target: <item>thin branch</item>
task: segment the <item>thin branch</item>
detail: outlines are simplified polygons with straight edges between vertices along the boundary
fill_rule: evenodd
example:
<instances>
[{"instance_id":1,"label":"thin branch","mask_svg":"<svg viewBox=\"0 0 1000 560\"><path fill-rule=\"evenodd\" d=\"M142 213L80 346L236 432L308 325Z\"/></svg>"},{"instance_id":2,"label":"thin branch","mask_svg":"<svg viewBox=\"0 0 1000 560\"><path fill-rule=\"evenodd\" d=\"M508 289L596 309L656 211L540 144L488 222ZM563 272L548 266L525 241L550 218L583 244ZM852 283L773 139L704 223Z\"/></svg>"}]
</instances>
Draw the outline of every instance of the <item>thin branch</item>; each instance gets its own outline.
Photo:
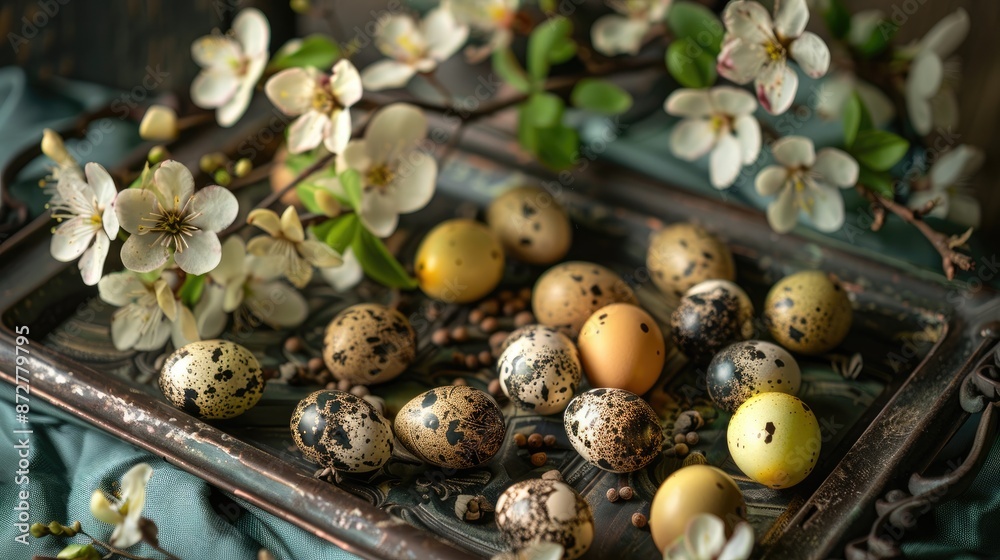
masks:
<instances>
[{"instance_id":1,"label":"thin branch","mask_svg":"<svg viewBox=\"0 0 1000 560\"><path fill-rule=\"evenodd\" d=\"M156 543L151 542L148 540L144 541L157 551L166 556L168 560L179 560L181 559L165 550Z\"/></svg>"},{"instance_id":2,"label":"thin branch","mask_svg":"<svg viewBox=\"0 0 1000 560\"><path fill-rule=\"evenodd\" d=\"M946 277L950 280L954 279L956 268L965 271L974 269L975 263L970 256L954 250L952 241L956 238L937 231L924 221L920 213L875 192L862 184L858 184L857 187L861 194L875 205L889 211L917 228L934 247L940 255L942 260L942 267Z\"/></svg>"},{"instance_id":3,"label":"thin branch","mask_svg":"<svg viewBox=\"0 0 1000 560\"><path fill-rule=\"evenodd\" d=\"M152 560L147 557L140 556L131 554L117 548L94 537L88 533L80 529L77 533L82 534L91 539L92 543L105 549L111 553L118 555L131 560Z\"/></svg>"}]
</instances>

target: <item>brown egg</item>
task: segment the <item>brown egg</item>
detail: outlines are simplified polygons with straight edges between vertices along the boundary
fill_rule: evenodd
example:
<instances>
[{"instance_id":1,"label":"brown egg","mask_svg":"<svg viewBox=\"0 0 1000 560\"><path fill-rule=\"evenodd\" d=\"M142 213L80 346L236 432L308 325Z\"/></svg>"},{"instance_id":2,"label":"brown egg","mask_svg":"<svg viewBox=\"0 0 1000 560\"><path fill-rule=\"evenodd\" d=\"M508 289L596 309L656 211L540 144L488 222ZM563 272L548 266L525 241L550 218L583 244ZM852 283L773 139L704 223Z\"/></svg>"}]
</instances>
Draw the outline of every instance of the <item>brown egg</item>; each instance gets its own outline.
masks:
<instances>
[{"instance_id":1,"label":"brown egg","mask_svg":"<svg viewBox=\"0 0 1000 560\"><path fill-rule=\"evenodd\" d=\"M554 263L563 258L569 250L572 239L572 231L569 219L565 211L547 191L536 187L526 186L508 190L496 198L488 208L487 219L490 227L499 238L507 254L527 263L541 265Z\"/></svg>"},{"instance_id":2,"label":"brown egg","mask_svg":"<svg viewBox=\"0 0 1000 560\"><path fill-rule=\"evenodd\" d=\"M365 385L385 382L394 378L404 371L416 356L416 335L405 316L393 309L375 303L365 303L352 306L340 312L328 325L324 340L323 359L330 373L338 380L347 380L354 384Z\"/></svg>"},{"instance_id":3,"label":"brown egg","mask_svg":"<svg viewBox=\"0 0 1000 560\"><path fill-rule=\"evenodd\" d=\"M731 343L744 340L752 337L754 311L752 303L746 293L734 283L726 280L706 280L689 289L681 299L670 320L672 338L677 347L690 359L696 363L704 364L709 362L717 352Z\"/></svg>"},{"instance_id":4,"label":"brown egg","mask_svg":"<svg viewBox=\"0 0 1000 560\"><path fill-rule=\"evenodd\" d=\"M587 262L573 261L556 265L544 273L535 284L532 295L532 303L534 316L539 323L560 330L572 338L576 337L584 323L597 310L609 304L621 302L630 303L637 303L631 288L616 274L603 266Z\"/></svg>"},{"instance_id":5,"label":"brown egg","mask_svg":"<svg viewBox=\"0 0 1000 560\"><path fill-rule=\"evenodd\" d=\"M853 314L850 300L842 286L821 270L799 272L786 277L773 286L766 299L764 309L764 319L773 338L780 344L791 351L809 355L822 354L831 350L842 342L850 330Z\"/></svg>"},{"instance_id":6,"label":"brown egg","mask_svg":"<svg viewBox=\"0 0 1000 560\"><path fill-rule=\"evenodd\" d=\"M655 544L661 552L683 534L690 520L700 514L709 513L721 518L725 524L727 537L731 535L736 524L745 519L746 507L742 493L733 479L723 471L713 466L696 464L681 468L669 476L658 489L650 507L649 527Z\"/></svg>"},{"instance_id":7,"label":"brown egg","mask_svg":"<svg viewBox=\"0 0 1000 560\"><path fill-rule=\"evenodd\" d=\"M441 467L460 469L478 466L490 460L500 450L506 431L506 426L502 412L492 397L480 390L464 385L439 387L425 392L412 399L401 408L394 421L394 432L399 441L412 453L426 462Z\"/></svg>"},{"instance_id":8,"label":"brown egg","mask_svg":"<svg viewBox=\"0 0 1000 560\"><path fill-rule=\"evenodd\" d=\"M604 470L617 473L627 473L642 469L660 456L663 436L659 418L647 402L637 395L626 390L601 388L588 390L575 398L566 409L564 416L564 425L569 441L577 452L586 460Z\"/></svg>"},{"instance_id":9,"label":"brown egg","mask_svg":"<svg viewBox=\"0 0 1000 560\"><path fill-rule=\"evenodd\" d=\"M417 251L415 262L415 273L421 288L428 296L449 303L465 303L477 300L494 290L502 279L504 268L504 253L499 241L490 229L484 224L469 219L452 219L439 224L424 237Z\"/></svg>"},{"instance_id":10,"label":"brown egg","mask_svg":"<svg viewBox=\"0 0 1000 560\"><path fill-rule=\"evenodd\" d=\"M700 282L710 279L722 279L731 281L735 279L735 267L732 255L727 246L703 228L689 223L679 223L665 228L652 236L647 253L647 266L651 273L654 283L666 294L679 298L690 288Z\"/></svg>"},{"instance_id":11,"label":"brown egg","mask_svg":"<svg viewBox=\"0 0 1000 560\"><path fill-rule=\"evenodd\" d=\"M644 310L632 304L617 303L600 308L584 324L577 343L586 376L591 386L623 389L639 395L645 394L656 382L663 368L666 353L664 338L655 320Z\"/></svg>"}]
</instances>

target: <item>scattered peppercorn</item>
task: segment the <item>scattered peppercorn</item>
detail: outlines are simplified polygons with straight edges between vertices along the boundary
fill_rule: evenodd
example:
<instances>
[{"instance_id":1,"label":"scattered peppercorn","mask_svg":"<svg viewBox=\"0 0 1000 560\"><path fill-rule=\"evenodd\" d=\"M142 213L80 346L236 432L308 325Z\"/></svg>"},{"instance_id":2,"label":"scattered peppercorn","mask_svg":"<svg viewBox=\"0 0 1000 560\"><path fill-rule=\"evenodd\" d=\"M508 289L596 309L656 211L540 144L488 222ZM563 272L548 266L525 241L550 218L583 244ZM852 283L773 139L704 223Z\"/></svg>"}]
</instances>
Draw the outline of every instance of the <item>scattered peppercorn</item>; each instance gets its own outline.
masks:
<instances>
[{"instance_id":1,"label":"scattered peppercorn","mask_svg":"<svg viewBox=\"0 0 1000 560\"><path fill-rule=\"evenodd\" d=\"M469 313L468 319L469 323L473 324L477 324L481 322L485 317L485 313L480 309L474 309Z\"/></svg>"},{"instance_id":2,"label":"scattered peppercorn","mask_svg":"<svg viewBox=\"0 0 1000 560\"><path fill-rule=\"evenodd\" d=\"M556 436L551 434L543 436L543 442L545 446L550 448L556 446L557 442Z\"/></svg>"},{"instance_id":3,"label":"scattered peppercorn","mask_svg":"<svg viewBox=\"0 0 1000 560\"><path fill-rule=\"evenodd\" d=\"M468 385L467 381L463 378L455 378L452 382L453 387L454 386L464 386Z\"/></svg>"},{"instance_id":4,"label":"scattered peppercorn","mask_svg":"<svg viewBox=\"0 0 1000 560\"><path fill-rule=\"evenodd\" d=\"M318 357L314 357L309 359L307 363L307 367L309 372L315 375L325 368L325 364L322 358Z\"/></svg>"},{"instance_id":5,"label":"scattered peppercorn","mask_svg":"<svg viewBox=\"0 0 1000 560\"><path fill-rule=\"evenodd\" d=\"M624 486L618 489L618 494L620 498L626 501L632 499L634 493L633 489L629 486Z\"/></svg>"},{"instance_id":6,"label":"scattered peppercorn","mask_svg":"<svg viewBox=\"0 0 1000 560\"><path fill-rule=\"evenodd\" d=\"M687 444L683 443L679 443L674 446L675 452L677 456L683 457L689 453L689 448Z\"/></svg>"},{"instance_id":7,"label":"scattered peppercorn","mask_svg":"<svg viewBox=\"0 0 1000 560\"><path fill-rule=\"evenodd\" d=\"M491 351L483 350L478 354L478 358L479 362L483 365L488 365L494 360L490 352Z\"/></svg>"},{"instance_id":8,"label":"scattered peppercorn","mask_svg":"<svg viewBox=\"0 0 1000 560\"><path fill-rule=\"evenodd\" d=\"M538 452L532 454L530 458L531 463L535 466L538 467L545 465L547 461L547 456L545 452Z\"/></svg>"},{"instance_id":9,"label":"scattered peppercorn","mask_svg":"<svg viewBox=\"0 0 1000 560\"><path fill-rule=\"evenodd\" d=\"M367 396L371 393L366 386L360 385L356 385L350 389L350 393L356 396L361 397Z\"/></svg>"},{"instance_id":10,"label":"scattered peppercorn","mask_svg":"<svg viewBox=\"0 0 1000 560\"><path fill-rule=\"evenodd\" d=\"M446 329L442 328L436 330L432 335L432 343L438 346L443 346L447 345L450 341L449 333Z\"/></svg>"},{"instance_id":11,"label":"scattered peppercorn","mask_svg":"<svg viewBox=\"0 0 1000 560\"><path fill-rule=\"evenodd\" d=\"M681 433L680 434L676 434L674 437L674 444L686 442L686 438L685 434Z\"/></svg>"},{"instance_id":12,"label":"scattered peppercorn","mask_svg":"<svg viewBox=\"0 0 1000 560\"><path fill-rule=\"evenodd\" d=\"M468 340L468 330L463 326L458 326L451 331L450 336L454 341L459 342L463 342Z\"/></svg>"},{"instance_id":13,"label":"scattered peppercorn","mask_svg":"<svg viewBox=\"0 0 1000 560\"><path fill-rule=\"evenodd\" d=\"M696 432L692 431L687 433L685 438L686 443L690 446L696 445L700 440L700 435Z\"/></svg>"},{"instance_id":14,"label":"scattered peppercorn","mask_svg":"<svg viewBox=\"0 0 1000 560\"><path fill-rule=\"evenodd\" d=\"M606 497L609 502L616 502L619 498L619 494L617 488L609 488L606 493Z\"/></svg>"},{"instance_id":15,"label":"scattered peppercorn","mask_svg":"<svg viewBox=\"0 0 1000 560\"><path fill-rule=\"evenodd\" d=\"M538 433L532 433L528 438L528 444L529 448L533 449L537 449L541 448L544 442L543 436Z\"/></svg>"},{"instance_id":16,"label":"scattered peppercorn","mask_svg":"<svg viewBox=\"0 0 1000 560\"><path fill-rule=\"evenodd\" d=\"M284 347L286 351L294 353L302 352L304 346L302 341L298 336L293 336L286 339L284 343Z\"/></svg>"},{"instance_id":17,"label":"scattered peppercorn","mask_svg":"<svg viewBox=\"0 0 1000 560\"><path fill-rule=\"evenodd\" d=\"M470 354L465 357L465 361L464 365L469 369L474 369L480 366L478 357L474 354Z\"/></svg>"},{"instance_id":18,"label":"scattered peppercorn","mask_svg":"<svg viewBox=\"0 0 1000 560\"><path fill-rule=\"evenodd\" d=\"M494 317L488 317L482 321L479 326L482 331L488 333L493 333L499 328L499 324L498 320Z\"/></svg>"},{"instance_id":19,"label":"scattered peppercorn","mask_svg":"<svg viewBox=\"0 0 1000 560\"><path fill-rule=\"evenodd\" d=\"M632 515L631 520L632 524L637 528L641 528L645 527L647 523L647 519L645 515L639 512L637 512Z\"/></svg>"},{"instance_id":20,"label":"scattered peppercorn","mask_svg":"<svg viewBox=\"0 0 1000 560\"><path fill-rule=\"evenodd\" d=\"M521 311L515 315L514 322L515 326L520 327L526 326L531 324L535 322L535 318L531 311Z\"/></svg>"},{"instance_id":21,"label":"scattered peppercorn","mask_svg":"<svg viewBox=\"0 0 1000 560\"><path fill-rule=\"evenodd\" d=\"M527 444L527 437L522 433L516 433L514 436L514 441L518 448L524 448Z\"/></svg>"}]
</instances>

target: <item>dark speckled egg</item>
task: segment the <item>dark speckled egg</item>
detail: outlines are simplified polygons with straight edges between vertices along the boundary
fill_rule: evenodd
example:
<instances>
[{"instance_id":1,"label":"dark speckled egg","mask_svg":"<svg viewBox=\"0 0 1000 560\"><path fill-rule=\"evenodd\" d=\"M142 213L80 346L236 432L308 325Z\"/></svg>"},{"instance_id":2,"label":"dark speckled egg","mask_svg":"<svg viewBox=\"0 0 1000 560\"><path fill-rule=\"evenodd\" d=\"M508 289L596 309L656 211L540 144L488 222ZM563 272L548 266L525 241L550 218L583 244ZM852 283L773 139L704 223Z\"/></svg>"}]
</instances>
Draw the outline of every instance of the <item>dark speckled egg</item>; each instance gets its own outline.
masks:
<instances>
[{"instance_id":1,"label":"dark speckled egg","mask_svg":"<svg viewBox=\"0 0 1000 560\"><path fill-rule=\"evenodd\" d=\"M362 398L346 392L331 390L320 390L309 395L298 403L291 418L290 426L293 439L305 457L323 466L346 472L361 473L377 470L391 458L393 436L391 424L374 406Z\"/></svg>"},{"instance_id":2,"label":"dark speckled egg","mask_svg":"<svg viewBox=\"0 0 1000 560\"><path fill-rule=\"evenodd\" d=\"M698 284L688 290L671 316L671 327L672 337L676 345L688 358L697 363L706 363L720 350L729 344L749 338L753 333L753 305L744 291L734 283L723 280L709 280Z\"/></svg>"},{"instance_id":3,"label":"dark speckled egg","mask_svg":"<svg viewBox=\"0 0 1000 560\"><path fill-rule=\"evenodd\" d=\"M544 479L530 479L512 484L499 497L496 506L496 521L504 541L515 551L520 551L537 542L550 542L562 545L564 549L563 559L575 559L581 556L589 549L594 537L594 521L592 512L586 500L570 486L561 481Z\"/></svg>"},{"instance_id":4,"label":"dark speckled egg","mask_svg":"<svg viewBox=\"0 0 1000 560\"><path fill-rule=\"evenodd\" d=\"M795 359L784 348L769 342L752 340L732 344L716 354L709 364L706 374L708 392L713 401L720 407L731 412L735 411L743 402L755 395L766 392L781 392L793 395L797 395L801 382L801 371Z\"/></svg>"},{"instance_id":5,"label":"dark speckled egg","mask_svg":"<svg viewBox=\"0 0 1000 560\"><path fill-rule=\"evenodd\" d=\"M503 351L497 365L502 390L517 407L542 415L551 414L563 411L571 399L582 378L582 369L577 348L569 338L555 329L540 326L534 329L526 330Z\"/></svg>"},{"instance_id":6,"label":"dark speckled egg","mask_svg":"<svg viewBox=\"0 0 1000 560\"><path fill-rule=\"evenodd\" d=\"M380 383L393 379L405 370L416 356L416 336L407 319L396 310L375 303L365 303L352 306L340 312L328 325L324 339L323 358L328 369L336 379L349 381L354 384L365 385Z\"/></svg>"},{"instance_id":7,"label":"dark speckled egg","mask_svg":"<svg viewBox=\"0 0 1000 560\"><path fill-rule=\"evenodd\" d=\"M500 450L506 431L506 426L500 407L487 393L468 386L443 386L424 392L411 400L401 408L394 421L395 433L401 443L412 453L426 462L437 466L459 469L476 467L490 460Z\"/></svg>"},{"instance_id":8,"label":"dark speckled egg","mask_svg":"<svg viewBox=\"0 0 1000 560\"><path fill-rule=\"evenodd\" d=\"M850 300L842 286L821 270L799 272L784 278L773 286L765 301L764 318L773 338L784 347L794 352L810 355L822 354L831 350L843 341L851 327L853 313Z\"/></svg>"},{"instance_id":9,"label":"dark speckled egg","mask_svg":"<svg viewBox=\"0 0 1000 560\"><path fill-rule=\"evenodd\" d=\"M632 472L645 467L660 455L663 436L659 419L651 407L638 395L622 389L599 388L586 391L569 403L564 415L564 426L568 437L575 450L587 461L605 470L618 473Z\"/></svg>"},{"instance_id":10,"label":"dark speckled egg","mask_svg":"<svg viewBox=\"0 0 1000 560\"><path fill-rule=\"evenodd\" d=\"M173 352L166 360L159 376L159 386L164 395L172 404L188 413L204 419L229 419L244 413L257 403L263 393L264 381L259 362L248 349L235 343L222 340L209 340L189 343Z\"/></svg>"}]
</instances>

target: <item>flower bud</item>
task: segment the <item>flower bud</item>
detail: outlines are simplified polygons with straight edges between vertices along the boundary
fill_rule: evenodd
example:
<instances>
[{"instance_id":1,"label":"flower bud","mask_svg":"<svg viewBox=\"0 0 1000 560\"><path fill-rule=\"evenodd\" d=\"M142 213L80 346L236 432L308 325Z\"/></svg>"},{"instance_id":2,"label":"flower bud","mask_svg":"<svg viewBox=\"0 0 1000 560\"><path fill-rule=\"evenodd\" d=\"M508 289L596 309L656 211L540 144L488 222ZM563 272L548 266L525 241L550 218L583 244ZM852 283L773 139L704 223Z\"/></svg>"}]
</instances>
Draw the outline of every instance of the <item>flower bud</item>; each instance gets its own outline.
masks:
<instances>
[{"instance_id":1,"label":"flower bud","mask_svg":"<svg viewBox=\"0 0 1000 560\"><path fill-rule=\"evenodd\" d=\"M157 145L152 148L149 152L147 158L148 162L152 164L156 164L161 162L165 160L169 157L169 153L165 147L161 145Z\"/></svg>"},{"instance_id":2,"label":"flower bud","mask_svg":"<svg viewBox=\"0 0 1000 560\"><path fill-rule=\"evenodd\" d=\"M314 198L317 205L325 216L330 217L335 217L339 215L341 211L341 206L339 201L328 191L324 189L319 189L315 191Z\"/></svg>"},{"instance_id":3,"label":"flower bud","mask_svg":"<svg viewBox=\"0 0 1000 560\"><path fill-rule=\"evenodd\" d=\"M221 186L228 186L231 181L231 177L229 173L224 169L218 169L214 174L214 178L217 184Z\"/></svg>"},{"instance_id":4,"label":"flower bud","mask_svg":"<svg viewBox=\"0 0 1000 560\"><path fill-rule=\"evenodd\" d=\"M234 168L234 172L237 177L243 177L250 173L253 168L253 164L248 158L242 158L237 161Z\"/></svg>"},{"instance_id":5,"label":"flower bud","mask_svg":"<svg viewBox=\"0 0 1000 560\"><path fill-rule=\"evenodd\" d=\"M139 131L141 137L146 140L166 142L175 139L179 133L177 122L177 116L174 110L168 107L161 105L153 105L147 109L140 124Z\"/></svg>"},{"instance_id":6,"label":"flower bud","mask_svg":"<svg viewBox=\"0 0 1000 560\"><path fill-rule=\"evenodd\" d=\"M30 528L30 533L33 537L37 538L41 538L47 536L51 533L48 526L37 522L32 524Z\"/></svg>"},{"instance_id":7,"label":"flower bud","mask_svg":"<svg viewBox=\"0 0 1000 560\"><path fill-rule=\"evenodd\" d=\"M76 161L68 152L65 147L62 137L57 133L50 129L45 129L43 133L43 138L41 142L41 149L44 154L62 166L76 165Z\"/></svg>"}]
</instances>

